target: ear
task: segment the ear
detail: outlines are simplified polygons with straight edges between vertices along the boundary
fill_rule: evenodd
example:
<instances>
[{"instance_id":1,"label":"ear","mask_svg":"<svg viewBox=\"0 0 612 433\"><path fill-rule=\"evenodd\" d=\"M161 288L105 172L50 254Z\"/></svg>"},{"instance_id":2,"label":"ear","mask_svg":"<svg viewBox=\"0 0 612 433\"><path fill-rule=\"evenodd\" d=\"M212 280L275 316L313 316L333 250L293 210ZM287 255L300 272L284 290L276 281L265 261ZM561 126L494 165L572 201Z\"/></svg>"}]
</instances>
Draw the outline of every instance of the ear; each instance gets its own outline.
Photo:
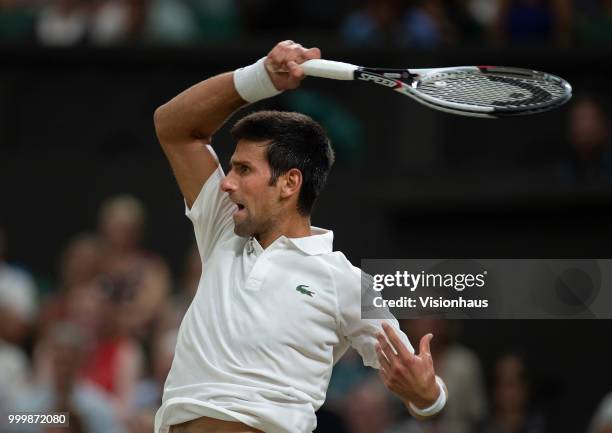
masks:
<instances>
[{"instance_id":1,"label":"ear","mask_svg":"<svg viewBox=\"0 0 612 433\"><path fill-rule=\"evenodd\" d=\"M294 195L299 193L303 181L302 174L300 170L296 168L292 168L282 175L279 183L280 189L280 194L282 198L288 198Z\"/></svg>"}]
</instances>

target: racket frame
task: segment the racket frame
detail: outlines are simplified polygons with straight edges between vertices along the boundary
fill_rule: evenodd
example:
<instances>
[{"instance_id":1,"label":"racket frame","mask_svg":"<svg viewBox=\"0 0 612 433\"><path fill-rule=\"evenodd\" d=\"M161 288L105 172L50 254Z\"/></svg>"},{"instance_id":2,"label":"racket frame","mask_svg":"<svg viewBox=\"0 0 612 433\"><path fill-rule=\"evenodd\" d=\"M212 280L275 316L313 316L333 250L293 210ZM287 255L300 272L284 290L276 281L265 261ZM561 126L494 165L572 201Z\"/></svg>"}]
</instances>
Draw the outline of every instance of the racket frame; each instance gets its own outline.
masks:
<instances>
[{"instance_id":1,"label":"racket frame","mask_svg":"<svg viewBox=\"0 0 612 433\"><path fill-rule=\"evenodd\" d=\"M485 118L497 118L533 114L550 110L562 105L570 99L572 90L570 85L560 77L547 73L531 70L509 67L487 66L465 66L441 68L407 69L395 69L362 67L342 62L323 60L311 60L302 64L307 75L340 80L350 80L369 81L383 86L410 97L422 104L439 111L466 116ZM552 81L566 90L563 98L556 98L554 103L544 101L528 108L510 107L487 107L453 102L439 99L419 91L418 87L421 81L434 74L457 73L475 73L494 76L504 76L512 75L525 78L534 78Z\"/></svg>"},{"instance_id":2,"label":"racket frame","mask_svg":"<svg viewBox=\"0 0 612 433\"><path fill-rule=\"evenodd\" d=\"M533 114L550 110L562 105L571 98L571 86L563 79L554 75L538 71L507 67L485 66L463 66L459 67L412 69L391 69L358 67L354 72L355 80L371 81L390 88L419 102L431 108L449 113L473 117L490 118L506 117ZM474 105L439 100L439 99L418 91L419 81L433 74L458 73L462 72L471 73L478 73L494 75L514 75L526 78L537 78L543 80L550 80L566 89L566 94L564 98L559 98L553 104L547 101L537 104L525 109L510 107L481 107Z\"/></svg>"}]
</instances>

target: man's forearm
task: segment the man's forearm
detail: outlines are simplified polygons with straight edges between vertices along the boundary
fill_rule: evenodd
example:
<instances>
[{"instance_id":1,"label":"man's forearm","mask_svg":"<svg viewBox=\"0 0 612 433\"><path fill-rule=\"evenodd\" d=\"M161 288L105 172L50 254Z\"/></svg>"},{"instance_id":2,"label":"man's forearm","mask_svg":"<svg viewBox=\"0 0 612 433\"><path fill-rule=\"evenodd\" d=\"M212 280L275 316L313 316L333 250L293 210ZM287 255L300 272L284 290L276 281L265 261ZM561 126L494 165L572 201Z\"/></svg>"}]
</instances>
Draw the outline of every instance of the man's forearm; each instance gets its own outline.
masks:
<instances>
[{"instance_id":1,"label":"man's forearm","mask_svg":"<svg viewBox=\"0 0 612 433\"><path fill-rule=\"evenodd\" d=\"M276 45L265 58L245 68L213 77L199 83L186 90L156 110L154 118L157 136L165 148L170 144L190 143L195 139L209 141L214 132L223 124L230 115L248 101L253 102L273 96L285 90L297 88L304 77L304 72L297 63L320 57L320 50L316 48L306 49L292 41L283 41ZM236 90L236 84L240 91Z\"/></svg>"},{"instance_id":2,"label":"man's forearm","mask_svg":"<svg viewBox=\"0 0 612 433\"><path fill-rule=\"evenodd\" d=\"M233 72L228 72L203 81L189 88L158 108L155 112L154 119L157 136L162 144L183 143L198 139L209 141L214 132L220 127L231 114L246 103L236 91L233 80Z\"/></svg>"}]
</instances>

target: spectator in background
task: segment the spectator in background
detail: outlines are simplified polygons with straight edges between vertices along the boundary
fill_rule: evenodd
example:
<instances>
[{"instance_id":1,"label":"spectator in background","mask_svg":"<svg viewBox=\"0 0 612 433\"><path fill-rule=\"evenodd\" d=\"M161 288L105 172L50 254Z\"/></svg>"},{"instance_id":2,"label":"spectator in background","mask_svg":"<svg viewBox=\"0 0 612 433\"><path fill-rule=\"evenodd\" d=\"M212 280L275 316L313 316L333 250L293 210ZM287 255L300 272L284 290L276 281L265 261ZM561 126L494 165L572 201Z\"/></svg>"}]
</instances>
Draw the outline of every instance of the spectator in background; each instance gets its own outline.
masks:
<instances>
[{"instance_id":1,"label":"spectator in background","mask_svg":"<svg viewBox=\"0 0 612 433\"><path fill-rule=\"evenodd\" d=\"M105 318L106 310L105 304L106 300L101 286L102 260L102 249L100 241L93 234L83 233L75 236L67 245L61 256L59 270L59 280L57 290L44 302L39 320L39 335L43 335L56 321L69 321L76 324L92 338L96 337L102 322Z\"/></svg>"},{"instance_id":2,"label":"spectator in background","mask_svg":"<svg viewBox=\"0 0 612 433\"><path fill-rule=\"evenodd\" d=\"M90 433L122 433L123 429L117 420L110 403L104 394L81 378L79 374L89 346L89 340L77 325L66 322L57 322L36 346L34 353L35 368L47 370L49 374L41 374L37 377L46 377L47 380L38 382L18 396L11 407L12 412L48 413L53 412L70 412L71 422L73 416L81 422L83 431ZM12 426L12 433L34 433L43 432L44 424L20 424Z\"/></svg>"},{"instance_id":3,"label":"spectator in background","mask_svg":"<svg viewBox=\"0 0 612 433\"><path fill-rule=\"evenodd\" d=\"M588 433L612 433L612 392L603 399L593 417L591 421Z\"/></svg>"},{"instance_id":4,"label":"spectator in background","mask_svg":"<svg viewBox=\"0 0 612 433\"><path fill-rule=\"evenodd\" d=\"M402 23L402 32L404 37L411 46L422 48L432 48L450 43L457 39L458 35L455 27L448 14L449 8L449 2L440 0L415 0L404 16Z\"/></svg>"},{"instance_id":5,"label":"spectator in background","mask_svg":"<svg viewBox=\"0 0 612 433\"><path fill-rule=\"evenodd\" d=\"M121 43L130 43L140 41L144 38L145 34L148 13L147 12L150 0L96 0L92 6L92 10L90 19L89 40L96 45L109 45Z\"/></svg>"},{"instance_id":6,"label":"spectator in background","mask_svg":"<svg viewBox=\"0 0 612 433\"><path fill-rule=\"evenodd\" d=\"M71 46L84 42L88 27L88 12L85 3L81 0L54 0L47 3L39 12L36 23L36 33L38 41L43 45L54 46Z\"/></svg>"},{"instance_id":7,"label":"spectator in background","mask_svg":"<svg viewBox=\"0 0 612 433\"><path fill-rule=\"evenodd\" d=\"M484 29L491 31L493 26L497 23L497 19L499 12L500 2L497 0L465 0L464 4L469 15Z\"/></svg>"},{"instance_id":8,"label":"spectator in background","mask_svg":"<svg viewBox=\"0 0 612 433\"><path fill-rule=\"evenodd\" d=\"M495 28L495 35L498 41L513 43L528 43L555 44L559 46L567 46L571 40L571 23L572 13L570 0L499 0L497 24Z\"/></svg>"},{"instance_id":9,"label":"spectator in background","mask_svg":"<svg viewBox=\"0 0 612 433\"><path fill-rule=\"evenodd\" d=\"M25 353L21 348L5 341L0 338L0 416L4 423L7 418L12 399L27 386L30 375L29 362ZM4 431L0 422L0 432Z\"/></svg>"},{"instance_id":10,"label":"spectator in background","mask_svg":"<svg viewBox=\"0 0 612 433\"><path fill-rule=\"evenodd\" d=\"M351 45L365 47L369 46L400 45L406 45L408 41L405 39L405 35L401 28L401 18L403 14L403 7L400 0L366 0L364 7L348 15L341 27L341 34L345 42Z\"/></svg>"},{"instance_id":11,"label":"spectator in background","mask_svg":"<svg viewBox=\"0 0 612 433\"><path fill-rule=\"evenodd\" d=\"M115 412L123 423L129 420L132 413L132 403L136 385L142 376L144 369L144 354L138 341L124 332L121 328L116 311L120 308L111 300L107 309L108 312L95 340L91 341L91 349L84 360L82 370L82 377L95 384L111 401Z\"/></svg>"},{"instance_id":12,"label":"spectator in background","mask_svg":"<svg viewBox=\"0 0 612 433\"><path fill-rule=\"evenodd\" d=\"M99 45L136 42L152 42L158 44L189 44L197 41L207 43L216 43L233 39L240 31L240 23L238 19L238 9L235 1L229 0L97 0L92 8L92 12L89 37L92 43Z\"/></svg>"},{"instance_id":13,"label":"spectator in background","mask_svg":"<svg viewBox=\"0 0 612 433\"><path fill-rule=\"evenodd\" d=\"M144 372L144 356L140 341L153 334L167 298L170 278L168 267L162 259L144 249L141 244L145 218L145 211L143 206L136 198L126 195L113 196L102 204L99 213L99 230L102 248L102 270L104 277L101 281L106 312L97 334L94 347L84 366L84 376L102 388L112 397L117 412L124 421L128 420L132 412L131 404L134 400L135 387Z\"/></svg>"},{"instance_id":14,"label":"spectator in background","mask_svg":"<svg viewBox=\"0 0 612 433\"><path fill-rule=\"evenodd\" d=\"M6 238L4 230L0 225L0 340L19 346L24 346L27 342L37 311L37 289L33 278L25 271L15 266L9 264L6 260Z\"/></svg>"},{"instance_id":15,"label":"spectator in background","mask_svg":"<svg viewBox=\"0 0 612 433\"><path fill-rule=\"evenodd\" d=\"M99 232L103 247L103 271L106 277L106 289L115 306L117 326L123 334L143 337L150 333L161 312L169 292L170 284L170 275L168 266L162 258L143 248L141 244L146 216L145 208L140 201L130 195L119 195L110 198L103 203L99 211Z\"/></svg>"},{"instance_id":16,"label":"spectator in background","mask_svg":"<svg viewBox=\"0 0 612 433\"><path fill-rule=\"evenodd\" d=\"M197 34L197 26L194 15L184 0L150 0L148 15L147 30L147 37L152 41L159 44L171 44L188 43L194 40Z\"/></svg>"},{"instance_id":17,"label":"spectator in background","mask_svg":"<svg viewBox=\"0 0 612 433\"><path fill-rule=\"evenodd\" d=\"M428 49L457 42L461 36L459 29L471 32L475 22L471 18L463 3L457 1L427 0L413 0L409 2L403 2L399 0L386 0L382 1L367 1L364 7L350 14L344 22L341 29L343 39L351 45L366 46L408 46Z\"/></svg>"},{"instance_id":18,"label":"spectator in background","mask_svg":"<svg viewBox=\"0 0 612 433\"><path fill-rule=\"evenodd\" d=\"M33 36L35 14L34 5L28 0L0 0L0 41L20 42L29 41Z\"/></svg>"},{"instance_id":19,"label":"spectator in background","mask_svg":"<svg viewBox=\"0 0 612 433\"><path fill-rule=\"evenodd\" d=\"M496 363L492 391L493 408L487 419L478 431L480 433L542 433L546 431L544 419L541 415L531 412L529 407L530 387L526 365L522 358L516 354L511 353L500 357Z\"/></svg>"},{"instance_id":20,"label":"spectator in background","mask_svg":"<svg viewBox=\"0 0 612 433\"><path fill-rule=\"evenodd\" d=\"M576 99L569 109L568 130L570 148L568 155L561 165L561 177L565 183L574 185L593 186L610 184L612 180L612 157L611 136L608 115L593 97L585 95Z\"/></svg>"},{"instance_id":21,"label":"spectator in background","mask_svg":"<svg viewBox=\"0 0 612 433\"><path fill-rule=\"evenodd\" d=\"M32 279L24 272L9 265L4 261L6 244L3 228L0 224L0 415L3 421L7 419L5 415L9 412L11 399L22 389L26 386L29 375L29 364L25 353L19 344L23 344L28 332L29 326L35 310L34 297L35 288ZM2 431L2 422L0 422L0 431Z\"/></svg>"},{"instance_id":22,"label":"spectator in background","mask_svg":"<svg viewBox=\"0 0 612 433\"><path fill-rule=\"evenodd\" d=\"M135 197L125 194L109 197L100 207L98 214L98 230L105 249L107 271L111 272L120 267L123 262L130 262L134 259L150 255L141 246L146 214L143 204Z\"/></svg>"},{"instance_id":23,"label":"spectator in background","mask_svg":"<svg viewBox=\"0 0 612 433\"><path fill-rule=\"evenodd\" d=\"M107 291L107 287L101 274L104 270L104 258L102 244L94 235L82 234L71 240L62 256L60 270L60 290L46 302L40 322L39 336L45 340L50 329L55 329L55 324L67 321L74 327L78 327L79 334L86 336L89 345L81 363L81 375L100 388L114 405L116 412L127 418L130 408L129 404L135 384L140 378L143 363L141 350L137 342L121 330L118 321L120 317L117 312L120 308ZM49 382L50 369L39 366L36 371L37 380L44 383Z\"/></svg>"},{"instance_id":24,"label":"spectator in background","mask_svg":"<svg viewBox=\"0 0 612 433\"><path fill-rule=\"evenodd\" d=\"M449 394L448 401L444 410L439 416L432 420L421 422L410 420L400 429L406 433L471 433L485 415L486 407L486 400L482 368L476 355L470 350L456 341L458 323L448 320L436 319L405 320L405 325L409 338L413 341L430 332L436 336L431 342L431 352L435 363L434 368L447 385Z\"/></svg>"},{"instance_id":25,"label":"spectator in background","mask_svg":"<svg viewBox=\"0 0 612 433\"><path fill-rule=\"evenodd\" d=\"M97 45L109 45L121 42L125 42L127 38L129 21L129 10L127 2L120 0L98 0L92 3L88 38L91 43Z\"/></svg>"},{"instance_id":26,"label":"spectator in background","mask_svg":"<svg viewBox=\"0 0 612 433\"><path fill-rule=\"evenodd\" d=\"M26 335L32 312L33 304L33 294L34 286L28 275L11 267L3 262L4 236L0 225L0 375L0 417L5 420L15 395L26 386L30 374L29 369L29 363L25 353L16 343L22 343ZM0 422L0 432L4 431Z\"/></svg>"}]
</instances>

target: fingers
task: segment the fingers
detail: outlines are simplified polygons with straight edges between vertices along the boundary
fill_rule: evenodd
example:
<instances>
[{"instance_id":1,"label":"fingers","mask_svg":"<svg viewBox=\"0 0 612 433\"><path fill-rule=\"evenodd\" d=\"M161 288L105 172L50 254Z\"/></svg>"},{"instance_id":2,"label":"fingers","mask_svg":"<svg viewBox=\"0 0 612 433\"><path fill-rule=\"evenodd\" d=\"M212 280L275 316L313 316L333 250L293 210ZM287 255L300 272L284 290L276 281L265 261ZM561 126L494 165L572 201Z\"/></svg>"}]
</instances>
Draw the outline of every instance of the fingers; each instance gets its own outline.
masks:
<instances>
[{"instance_id":1,"label":"fingers","mask_svg":"<svg viewBox=\"0 0 612 433\"><path fill-rule=\"evenodd\" d=\"M379 360L380 365L380 369L385 371L385 373L386 373L391 370L391 364L389 360L384 353L380 345L376 345L376 350L377 356Z\"/></svg>"},{"instance_id":2,"label":"fingers","mask_svg":"<svg viewBox=\"0 0 612 433\"><path fill-rule=\"evenodd\" d=\"M288 72L297 77L297 70L302 69L297 66L307 60L315 59L321 57L321 51L317 48L306 49L301 45L290 40L286 40L277 44L268 55L268 60L271 66L272 72ZM291 61L295 63L290 65ZM303 76L302 72L299 76Z\"/></svg>"},{"instance_id":3,"label":"fingers","mask_svg":"<svg viewBox=\"0 0 612 433\"><path fill-rule=\"evenodd\" d=\"M379 374L383 382L383 383L387 384L389 381L389 372L387 371L381 366L381 367L379 370Z\"/></svg>"},{"instance_id":4,"label":"fingers","mask_svg":"<svg viewBox=\"0 0 612 433\"><path fill-rule=\"evenodd\" d=\"M397 335L392 327L387 323L383 321L382 326L390 342L398 355L402 357L409 357L413 355L410 352L405 346L398 335Z\"/></svg>"},{"instance_id":5,"label":"fingers","mask_svg":"<svg viewBox=\"0 0 612 433\"><path fill-rule=\"evenodd\" d=\"M426 354L431 354L430 345L430 343L433 338L433 334L429 333L427 334L421 338L419 348L419 355Z\"/></svg>"},{"instance_id":6,"label":"fingers","mask_svg":"<svg viewBox=\"0 0 612 433\"><path fill-rule=\"evenodd\" d=\"M287 67L288 65L290 75L294 78L299 79L303 78L304 76L304 72L302 68L300 67L296 61L290 60L292 61L287 62Z\"/></svg>"},{"instance_id":7,"label":"fingers","mask_svg":"<svg viewBox=\"0 0 612 433\"><path fill-rule=\"evenodd\" d=\"M397 356L388 342L386 337L381 333L380 332L377 336L378 342L378 346L382 351L388 361L392 364L395 359Z\"/></svg>"},{"instance_id":8,"label":"fingers","mask_svg":"<svg viewBox=\"0 0 612 433\"><path fill-rule=\"evenodd\" d=\"M309 49L304 52L304 57L306 60L319 59L321 58L321 52L319 48L314 47Z\"/></svg>"}]
</instances>

